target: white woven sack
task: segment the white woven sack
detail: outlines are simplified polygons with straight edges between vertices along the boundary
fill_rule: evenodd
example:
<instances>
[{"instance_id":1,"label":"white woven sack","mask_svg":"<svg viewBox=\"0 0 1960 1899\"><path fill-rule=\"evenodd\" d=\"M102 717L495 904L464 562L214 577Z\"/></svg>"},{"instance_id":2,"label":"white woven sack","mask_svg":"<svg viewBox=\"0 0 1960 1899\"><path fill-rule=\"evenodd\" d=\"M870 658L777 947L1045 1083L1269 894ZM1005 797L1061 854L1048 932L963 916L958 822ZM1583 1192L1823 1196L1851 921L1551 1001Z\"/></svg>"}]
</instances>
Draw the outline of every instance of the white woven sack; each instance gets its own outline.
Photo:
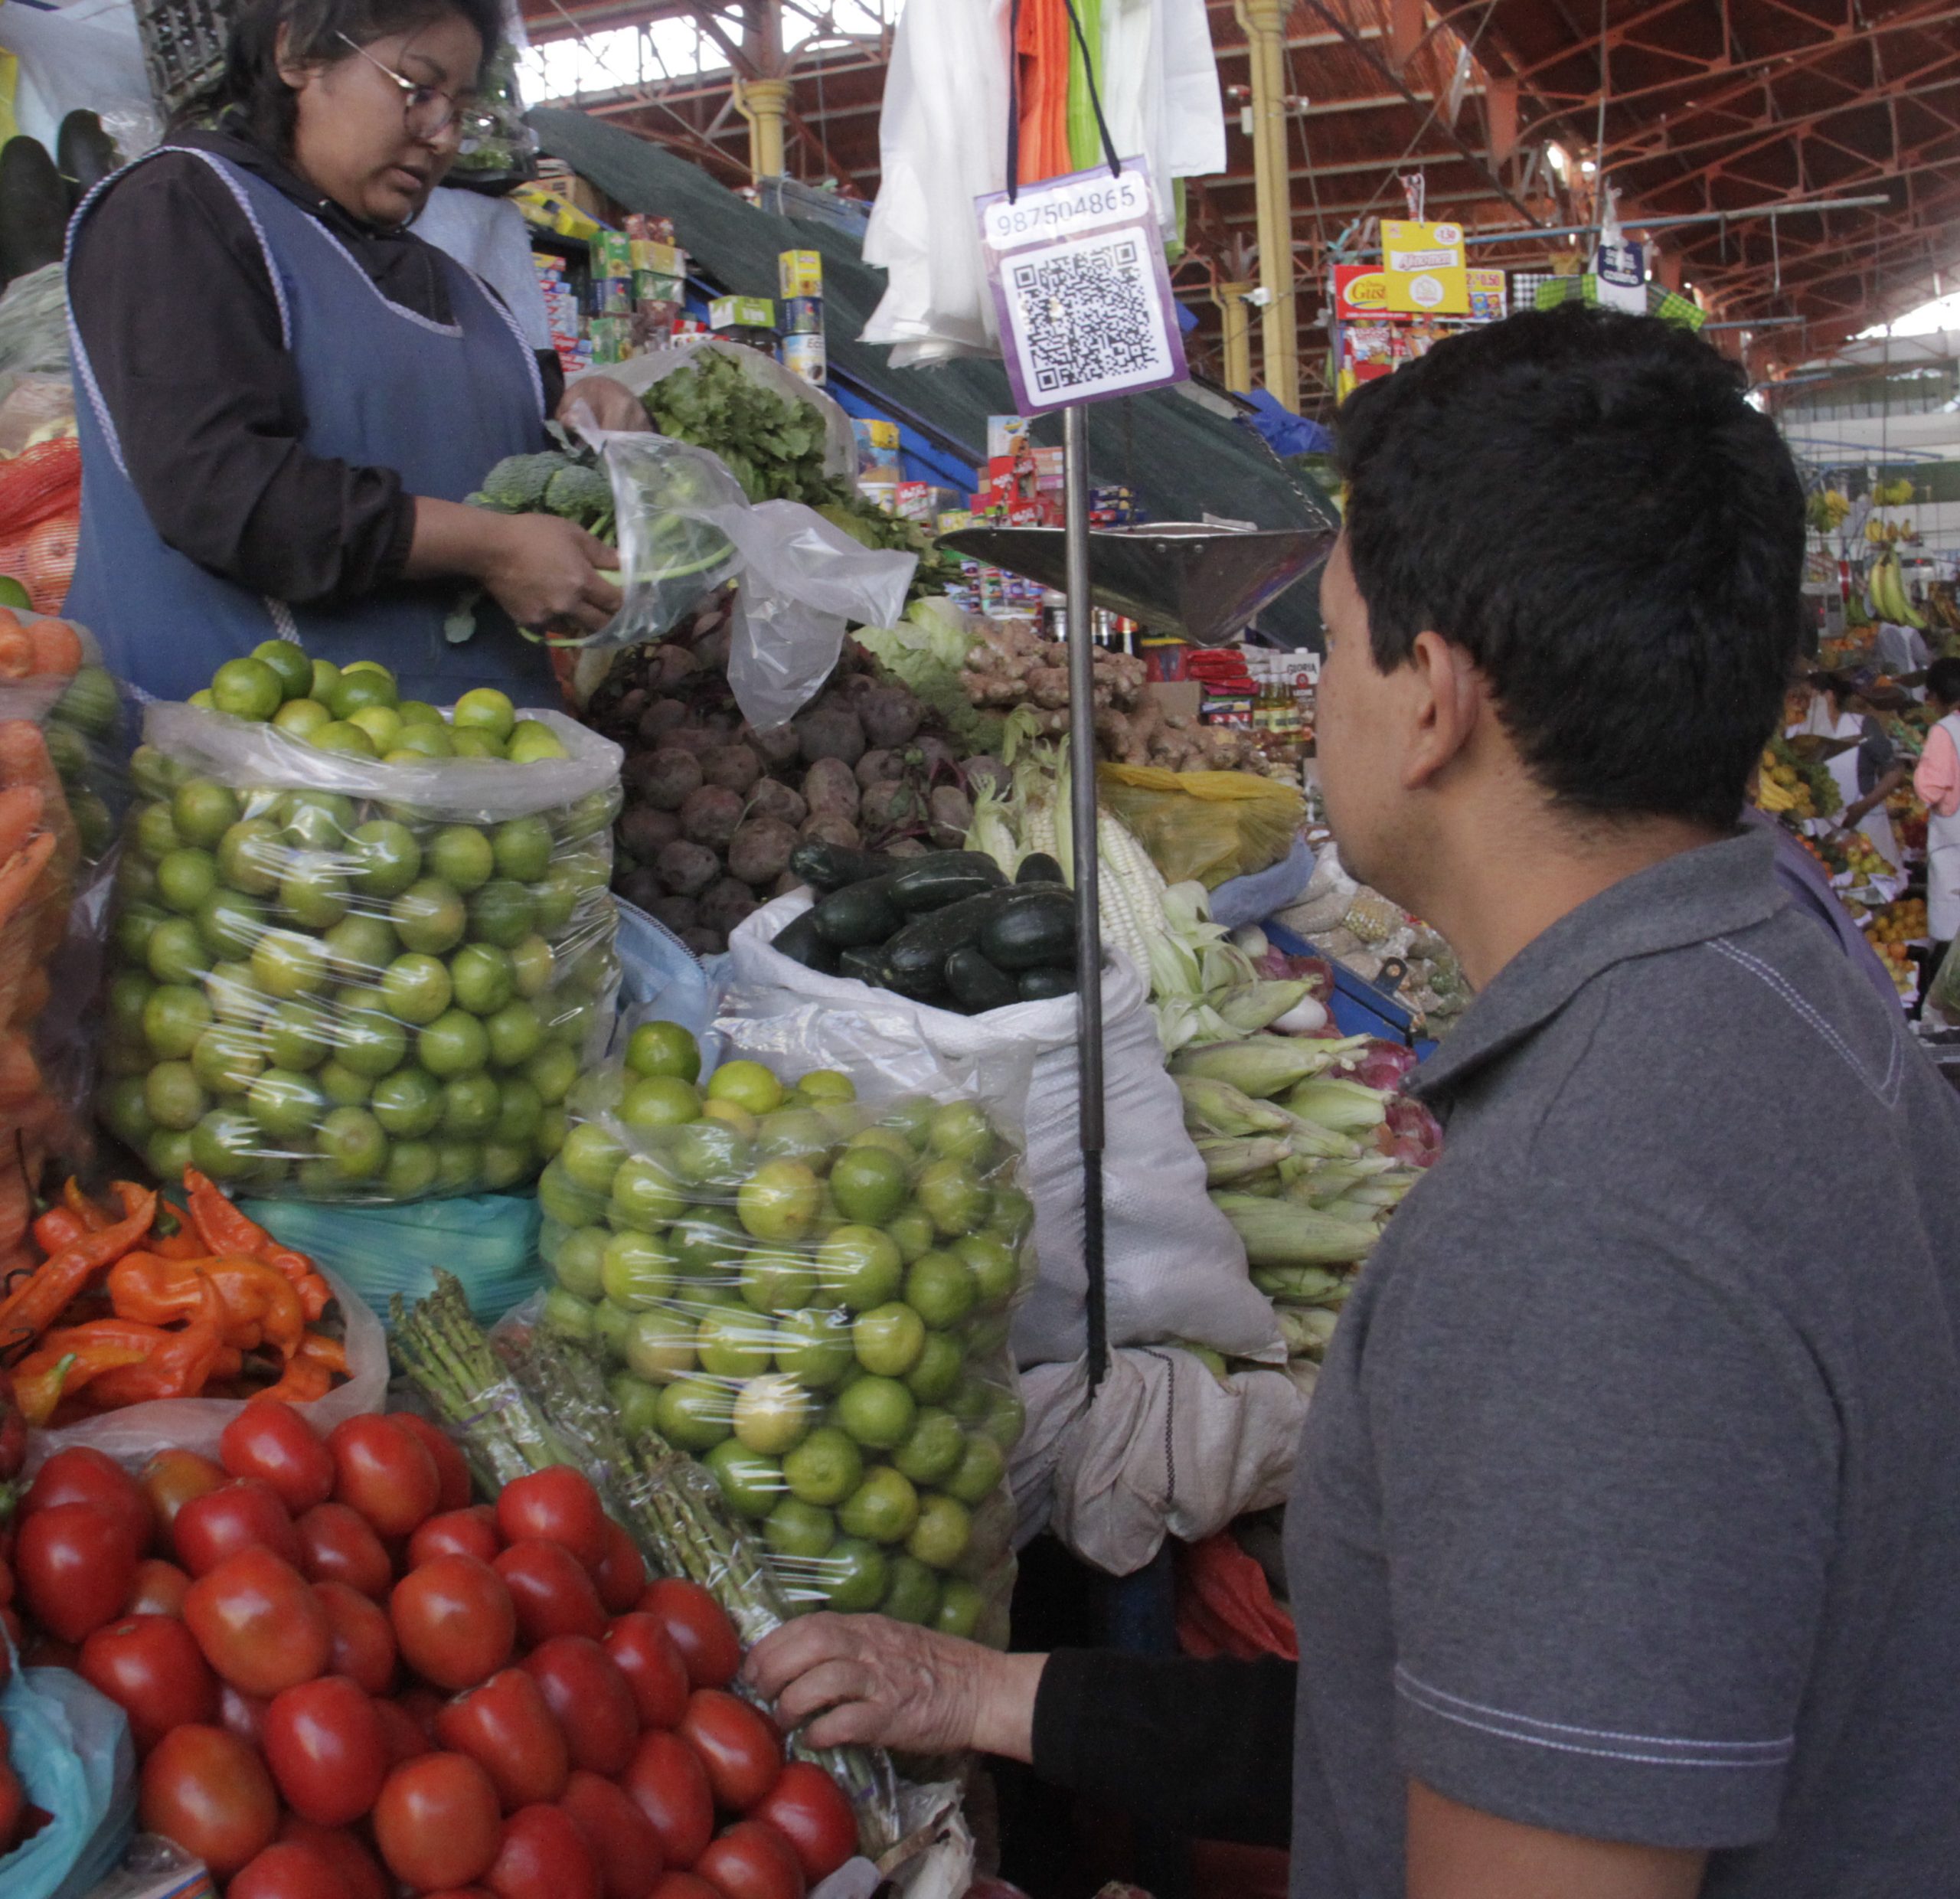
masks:
<instances>
[{"instance_id":1,"label":"white woven sack","mask_svg":"<svg viewBox=\"0 0 1960 1899\"><path fill-rule=\"evenodd\" d=\"M1207 1196L1204 1164L1184 1128L1181 1095L1168 1073L1143 987L1126 958L1112 953L1103 989L1106 1146L1104 1162L1106 1309L1112 1347L1185 1338L1234 1355L1284 1360L1271 1303L1250 1283L1242 1243ZM943 1059L969 1061L1004 1046L1023 1048L1034 1057L1025 1124L1028 1190L1035 1205L1039 1280L1016 1316L1012 1345L1021 1366L1076 1359L1085 1355L1086 1276L1083 1262L1083 1217L1077 1135L1076 1005L1073 996L1017 1005L970 1018L879 992L880 1005L910 1012L922 1040ZM813 901L807 890L780 897L748 917L730 936L729 986L742 1010L768 1010L771 992L792 1004L861 1005L866 991L857 981L823 976L773 950L773 938Z\"/></svg>"}]
</instances>

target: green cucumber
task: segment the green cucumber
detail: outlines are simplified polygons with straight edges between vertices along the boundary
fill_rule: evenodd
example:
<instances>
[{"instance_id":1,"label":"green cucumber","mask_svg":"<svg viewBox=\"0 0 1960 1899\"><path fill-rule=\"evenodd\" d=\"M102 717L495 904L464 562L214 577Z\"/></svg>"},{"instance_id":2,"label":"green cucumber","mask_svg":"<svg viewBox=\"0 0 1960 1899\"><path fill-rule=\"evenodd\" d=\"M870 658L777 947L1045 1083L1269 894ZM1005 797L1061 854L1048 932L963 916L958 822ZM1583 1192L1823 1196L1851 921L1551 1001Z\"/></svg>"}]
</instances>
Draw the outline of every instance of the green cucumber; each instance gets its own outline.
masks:
<instances>
[{"instance_id":1,"label":"green cucumber","mask_svg":"<svg viewBox=\"0 0 1960 1899\"><path fill-rule=\"evenodd\" d=\"M882 944L903 928L906 919L890 900L888 875L849 884L822 898L812 913L818 933L836 948L844 950Z\"/></svg>"},{"instance_id":2,"label":"green cucumber","mask_svg":"<svg viewBox=\"0 0 1960 1899\"><path fill-rule=\"evenodd\" d=\"M946 960L944 974L946 985L955 999L970 1013L982 1013L1013 1004L1021 999L1017 980L995 969L974 944L966 943L952 950Z\"/></svg>"},{"instance_id":3,"label":"green cucumber","mask_svg":"<svg viewBox=\"0 0 1960 1899\"><path fill-rule=\"evenodd\" d=\"M1076 924L1073 895L1066 890L1048 885L1015 887L988 917L978 941L982 952L998 969L1017 972L1034 967L1071 967L1076 953Z\"/></svg>"},{"instance_id":4,"label":"green cucumber","mask_svg":"<svg viewBox=\"0 0 1960 1899\"><path fill-rule=\"evenodd\" d=\"M976 852L946 851L933 853L912 862L890 878L890 900L900 910L913 914L938 910L954 902L1004 887L1006 879L990 857Z\"/></svg>"},{"instance_id":5,"label":"green cucumber","mask_svg":"<svg viewBox=\"0 0 1960 1899\"><path fill-rule=\"evenodd\" d=\"M883 962L886 984L895 991L920 1000L932 1000L945 992L946 963L955 950L977 941L990 917L1012 894L1005 891L990 891L962 900L910 921L885 945Z\"/></svg>"},{"instance_id":6,"label":"green cucumber","mask_svg":"<svg viewBox=\"0 0 1960 1899\"><path fill-rule=\"evenodd\" d=\"M840 951L822 937L815 927L814 910L799 915L777 933L771 945L776 950L803 966L826 975L838 975Z\"/></svg>"},{"instance_id":7,"label":"green cucumber","mask_svg":"<svg viewBox=\"0 0 1960 1899\"><path fill-rule=\"evenodd\" d=\"M817 842L799 843L791 855L790 868L797 877L825 894L891 872L899 861L887 856Z\"/></svg>"},{"instance_id":8,"label":"green cucumber","mask_svg":"<svg viewBox=\"0 0 1960 1899\"><path fill-rule=\"evenodd\" d=\"M1018 887L1036 885L1066 885L1067 881L1059 863L1053 856L1037 851L1030 855L1019 865L1014 881Z\"/></svg>"},{"instance_id":9,"label":"green cucumber","mask_svg":"<svg viewBox=\"0 0 1960 1899\"><path fill-rule=\"evenodd\" d=\"M848 949L841 953L838 972L844 976L857 979L875 988L884 986L881 956L877 947Z\"/></svg>"},{"instance_id":10,"label":"green cucumber","mask_svg":"<svg viewBox=\"0 0 1960 1899\"><path fill-rule=\"evenodd\" d=\"M1077 993L1078 984L1073 968L1038 967L1022 971L1018 979L1018 998L1023 1001L1044 1000Z\"/></svg>"}]
</instances>

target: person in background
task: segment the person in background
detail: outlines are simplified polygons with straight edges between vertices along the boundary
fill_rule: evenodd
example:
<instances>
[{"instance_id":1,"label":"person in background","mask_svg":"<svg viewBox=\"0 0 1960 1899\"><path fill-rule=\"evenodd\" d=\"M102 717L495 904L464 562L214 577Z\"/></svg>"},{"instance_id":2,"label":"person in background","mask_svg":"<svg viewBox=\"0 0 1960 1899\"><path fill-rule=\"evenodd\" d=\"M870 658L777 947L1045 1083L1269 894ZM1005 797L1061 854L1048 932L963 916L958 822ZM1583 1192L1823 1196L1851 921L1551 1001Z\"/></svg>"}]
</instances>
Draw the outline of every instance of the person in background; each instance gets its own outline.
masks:
<instances>
[{"instance_id":1,"label":"person in background","mask_svg":"<svg viewBox=\"0 0 1960 1899\"><path fill-rule=\"evenodd\" d=\"M1860 696L1857 682L1846 672L1818 672L1811 676L1812 698L1808 717L1787 735L1808 734L1857 744L1826 763L1844 802L1838 821L1844 829L1860 829L1891 868L1900 868L1903 859L1884 801L1904 780L1905 771L1882 724Z\"/></svg>"},{"instance_id":2,"label":"person in background","mask_svg":"<svg viewBox=\"0 0 1960 1899\"><path fill-rule=\"evenodd\" d=\"M1935 949L1928 964L1928 989L1955 937L1960 935L1960 659L1945 657L1929 668L1925 684L1926 701L1936 716L1914 773L1914 789L1927 807L1927 915Z\"/></svg>"}]
</instances>

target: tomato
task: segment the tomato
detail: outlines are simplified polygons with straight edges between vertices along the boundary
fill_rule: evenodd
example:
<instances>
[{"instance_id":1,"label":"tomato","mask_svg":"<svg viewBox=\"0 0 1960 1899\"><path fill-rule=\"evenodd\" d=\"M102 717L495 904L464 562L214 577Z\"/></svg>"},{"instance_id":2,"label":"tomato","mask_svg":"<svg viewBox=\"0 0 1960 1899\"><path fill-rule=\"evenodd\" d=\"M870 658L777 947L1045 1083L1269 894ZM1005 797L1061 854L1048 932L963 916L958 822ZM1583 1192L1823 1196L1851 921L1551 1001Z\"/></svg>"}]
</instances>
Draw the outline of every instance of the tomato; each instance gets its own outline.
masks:
<instances>
[{"instance_id":1,"label":"tomato","mask_svg":"<svg viewBox=\"0 0 1960 1899\"><path fill-rule=\"evenodd\" d=\"M398 1765L389 1773L374 1811L374 1833L384 1861L395 1877L416 1891L426 1893L469 1884L485 1874L496 1858L501 1839L501 1819L495 1787L480 1766L465 1756L437 1752Z\"/></svg>"},{"instance_id":2,"label":"tomato","mask_svg":"<svg viewBox=\"0 0 1960 1899\"><path fill-rule=\"evenodd\" d=\"M750 1817L769 1823L787 1840L795 1853L808 1881L813 1886L845 1863L859 1849L856 1818L849 1801L829 1774L811 1762L793 1760L785 1765L775 1786L750 1811Z\"/></svg>"},{"instance_id":3,"label":"tomato","mask_svg":"<svg viewBox=\"0 0 1960 1899\"><path fill-rule=\"evenodd\" d=\"M641 1723L648 1728L677 1727L685 1711L691 1688L685 1665L658 1618L635 1611L615 1619L602 1645L627 1681L633 1695Z\"/></svg>"},{"instance_id":4,"label":"tomato","mask_svg":"<svg viewBox=\"0 0 1960 1899\"><path fill-rule=\"evenodd\" d=\"M419 1727L429 1745L426 1751L436 1751L436 1724L438 1717L451 1698L424 1683L416 1683L394 1698L394 1705L400 1708Z\"/></svg>"},{"instance_id":5,"label":"tomato","mask_svg":"<svg viewBox=\"0 0 1960 1899\"><path fill-rule=\"evenodd\" d=\"M496 1501L498 1531L508 1544L534 1538L557 1543L570 1551L588 1571L596 1571L609 1551L608 1521L596 1490L583 1474L567 1466L558 1466L528 1474L504 1486Z\"/></svg>"},{"instance_id":6,"label":"tomato","mask_svg":"<svg viewBox=\"0 0 1960 1899\"><path fill-rule=\"evenodd\" d=\"M266 1549L254 1545L241 1549L192 1584L185 1600L184 1619L208 1661L222 1678L245 1693L269 1698L322 1673L332 1655L332 1628L326 1610L315 1593L293 1567Z\"/></svg>"},{"instance_id":7,"label":"tomato","mask_svg":"<svg viewBox=\"0 0 1960 1899\"><path fill-rule=\"evenodd\" d=\"M265 1716L270 1703L266 1698L243 1695L229 1684L220 1681L218 1724L227 1731L256 1750L262 1743Z\"/></svg>"},{"instance_id":8,"label":"tomato","mask_svg":"<svg viewBox=\"0 0 1960 1899\"><path fill-rule=\"evenodd\" d=\"M167 1541L181 1505L231 1480L224 1466L188 1450L172 1448L157 1452L144 1466L138 1482Z\"/></svg>"},{"instance_id":9,"label":"tomato","mask_svg":"<svg viewBox=\"0 0 1960 1899\"><path fill-rule=\"evenodd\" d=\"M771 1790L781 1772L783 1750L781 1737L769 1719L752 1705L721 1690L698 1689L691 1696L678 1731L702 1759L718 1806L727 1810L745 1813Z\"/></svg>"},{"instance_id":10,"label":"tomato","mask_svg":"<svg viewBox=\"0 0 1960 1899\"><path fill-rule=\"evenodd\" d=\"M662 1862L658 1837L640 1807L616 1782L583 1770L573 1772L560 1804L579 1824L590 1845L599 1875L601 1899L645 1899L661 1873Z\"/></svg>"},{"instance_id":11,"label":"tomato","mask_svg":"<svg viewBox=\"0 0 1960 1899\"><path fill-rule=\"evenodd\" d=\"M623 1772L637 1745L640 1723L632 1689L616 1662L598 1642L583 1636L553 1636L533 1650L521 1665L534 1680L564 1736L571 1765L612 1778Z\"/></svg>"},{"instance_id":12,"label":"tomato","mask_svg":"<svg viewBox=\"0 0 1960 1899\"><path fill-rule=\"evenodd\" d=\"M314 1585L315 1594L327 1614L332 1635L332 1646L328 1668L332 1674L347 1676L371 1696L385 1695L393 1685L397 1656L395 1636L386 1612L365 1596L342 1584L329 1580Z\"/></svg>"},{"instance_id":13,"label":"tomato","mask_svg":"<svg viewBox=\"0 0 1960 1899\"><path fill-rule=\"evenodd\" d=\"M344 1584L378 1602L387 1600L395 1577L387 1551L365 1518L344 1504L325 1502L307 1511L294 1525L301 1548L298 1566L309 1580L317 1583L331 1580Z\"/></svg>"},{"instance_id":14,"label":"tomato","mask_svg":"<svg viewBox=\"0 0 1960 1899\"><path fill-rule=\"evenodd\" d=\"M564 1790L570 1766L566 1740L535 1680L521 1669L508 1669L445 1706L436 1718L436 1732L439 1745L476 1760L490 1776L507 1813L536 1803L555 1801Z\"/></svg>"},{"instance_id":15,"label":"tomato","mask_svg":"<svg viewBox=\"0 0 1960 1899\"><path fill-rule=\"evenodd\" d=\"M143 1491L122 1469L101 1452L85 1446L58 1451L42 1466L19 1505L18 1518L22 1523L42 1510L65 1503L87 1503L124 1522L140 1554L147 1551L156 1530L156 1517Z\"/></svg>"},{"instance_id":16,"label":"tomato","mask_svg":"<svg viewBox=\"0 0 1960 1899\"><path fill-rule=\"evenodd\" d=\"M730 1827L705 1849L696 1863L696 1869L724 1899L803 1899L806 1884L801 1865L789 1842L766 1823L749 1819Z\"/></svg>"},{"instance_id":17,"label":"tomato","mask_svg":"<svg viewBox=\"0 0 1960 1899\"><path fill-rule=\"evenodd\" d=\"M495 1513L490 1505L479 1505L442 1513L425 1521L409 1539L407 1555L411 1569L440 1554L468 1555L486 1564L493 1562L504 1545L496 1528Z\"/></svg>"},{"instance_id":18,"label":"tomato","mask_svg":"<svg viewBox=\"0 0 1960 1899\"><path fill-rule=\"evenodd\" d=\"M654 1582L641 1600L639 1610L658 1617L686 1665L690 1680L696 1688L721 1688L733 1678L740 1667L741 1649L731 1622L713 1596L699 1585L677 1578L664 1578Z\"/></svg>"},{"instance_id":19,"label":"tomato","mask_svg":"<svg viewBox=\"0 0 1960 1899\"><path fill-rule=\"evenodd\" d=\"M655 1731L644 1735L621 1783L653 1827L665 1862L672 1866L691 1866L711 1839L714 1829L713 1796L705 1767L691 1747L676 1734Z\"/></svg>"},{"instance_id":20,"label":"tomato","mask_svg":"<svg viewBox=\"0 0 1960 1899\"><path fill-rule=\"evenodd\" d=\"M593 1577L603 1605L611 1616L633 1610L644 1593L647 1581L645 1561L632 1538L620 1525L607 1521L607 1552Z\"/></svg>"},{"instance_id":21,"label":"tomato","mask_svg":"<svg viewBox=\"0 0 1960 1899\"><path fill-rule=\"evenodd\" d=\"M92 1632L82 1646L78 1671L86 1681L126 1711L138 1753L145 1753L172 1727L188 1724L212 1724L218 1719L218 1685L188 1629L173 1616L139 1616L113 1621Z\"/></svg>"},{"instance_id":22,"label":"tomato","mask_svg":"<svg viewBox=\"0 0 1960 1899\"><path fill-rule=\"evenodd\" d=\"M513 1544L497 1558L494 1565L513 1597L521 1634L527 1645L535 1645L559 1634L583 1635L596 1639L603 1636L608 1621L589 1573L568 1550L559 1544L532 1539Z\"/></svg>"},{"instance_id":23,"label":"tomato","mask_svg":"<svg viewBox=\"0 0 1960 1899\"><path fill-rule=\"evenodd\" d=\"M390 1766L434 1751L428 1734L409 1710L394 1701L380 1701L375 1705L382 1723L388 1762Z\"/></svg>"},{"instance_id":24,"label":"tomato","mask_svg":"<svg viewBox=\"0 0 1960 1899\"><path fill-rule=\"evenodd\" d=\"M332 1867L338 1878L341 1899L390 1899L389 1881L371 1852L353 1834L343 1829L321 1828L292 1814L283 1819L278 1834L279 1841L303 1846Z\"/></svg>"},{"instance_id":25,"label":"tomato","mask_svg":"<svg viewBox=\"0 0 1960 1899\"><path fill-rule=\"evenodd\" d=\"M666 1874L649 1896L648 1899L724 1899L717 1888L691 1872L675 1871Z\"/></svg>"},{"instance_id":26,"label":"tomato","mask_svg":"<svg viewBox=\"0 0 1960 1899\"><path fill-rule=\"evenodd\" d=\"M74 1644L119 1615L132 1589L141 1547L132 1535L129 1519L81 1502L65 1502L41 1508L20 1529L16 1554L16 1568L25 1610L44 1629L62 1642Z\"/></svg>"},{"instance_id":27,"label":"tomato","mask_svg":"<svg viewBox=\"0 0 1960 1899\"><path fill-rule=\"evenodd\" d=\"M466 1555L438 1556L413 1571L395 1586L390 1600L390 1617L403 1659L417 1672L439 1686L454 1691L474 1686L504 1666L512 1652L517 1628L516 1611L508 1589L497 1571Z\"/></svg>"},{"instance_id":28,"label":"tomato","mask_svg":"<svg viewBox=\"0 0 1960 1899\"><path fill-rule=\"evenodd\" d=\"M406 1537L435 1511L441 1486L434 1461L422 1440L388 1417L368 1414L342 1421L326 1440L336 1467L335 1499L357 1510L381 1537Z\"/></svg>"},{"instance_id":29,"label":"tomato","mask_svg":"<svg viewBox=\"0 0 1960 1899\"><path fill-rule=\"evenodd\" d=\"M367 1814L380 1793L387 1763L384 1728L372 1700L356 1683L343 1676L326 1675L285 1691L273 1699L264 1720L264 1755L283 1799L299 1816L326 1828L348 1825Z\"/></svg>"},{"instance_id":30,"label":"tomato","mask_svg":"<svg viewBox=\"0 0 1960 1899\"><path fill-rule=\"evenodd\" d=\"M191 1579L177 1565L160 1559L146 1558L136 1564L131 1592L123 1607L126 1615L155 1614L178 1616Z\"/></svg>"},{"instance_id":31,"label":"tomato","mask_svg":"<svg viewBox=\"0 0 1960 1899\"><path fill-rule=\"evenodd\" d=\"M220 1456L224 1468L234 1477L256 1479L266 1484L296 1517L325 1501L333 1492L336 1474L334 1459L321 1438L291 1406L281 1404L245 1406L225 1429L220 1440Z\"/></svg>"},{"instance_id":32,"label":"tomato","mask_svg":"<svg viewBox=\"0 0 1960 1899\"><path fill-rule=\"evenodd\" d=\"M338 1868L332 1861L305 1844L276 1842L259 1854L234 1877L226 1890L226 1899L343 1899L345 1890Z\"/></svg>"},{"instance_id":33,"label":"tomato","mask_svg":"<svg viewBox=\"0 0 1960 1899\"><path fill-rule=\"evenodd\" d=\"M296 1569L302 1561L301 1544L289 1512L275 1493L257 1480L234 1481L183 1504L172 1527L176 1558L194 1578L202 1577L239 1550L254 1545L266 1548Z\"/></svg>"},{"instance_id":34,"label":"tomato","mask_svg":"<svg viewBox=\"0 0 1960 1899\"><path fill-rule=\"evenodd\" d=\"M521 1809L506 1821L498 1856L484 1880L498 1899L600 1899L599 1879L593 1850L576 1819L557 1806L532 1805Z\"/></svg>"},{"instance_id":35,"label":"tomato","mask_svg":"<svg viewBox=\"0 0 1960 1899\"><path fill-rule=\"evenodd\" d=\"M150 1753L141 1769L139 1809L140 1830L165 1835L223 1880L238 1871L273 1841L279 1819L278 1799L270 1773L254 1750L218 1727L192 1724L172 1730Z\"/></svg>"},{"instance_id":36,"label":"tomato","mask_svg":"<svg viewBox=\"0 0 1960 1899\"><path fill-rule=\"evenodd\" d=\"M430 1453L437 1472L439 1484L436 1510L445 1514L469 1508L474 1487L468 1465L456 1442L436 1424L414 1413L390 1413L391 1421L416 1437Z\"/></svg>"}]
</instances>

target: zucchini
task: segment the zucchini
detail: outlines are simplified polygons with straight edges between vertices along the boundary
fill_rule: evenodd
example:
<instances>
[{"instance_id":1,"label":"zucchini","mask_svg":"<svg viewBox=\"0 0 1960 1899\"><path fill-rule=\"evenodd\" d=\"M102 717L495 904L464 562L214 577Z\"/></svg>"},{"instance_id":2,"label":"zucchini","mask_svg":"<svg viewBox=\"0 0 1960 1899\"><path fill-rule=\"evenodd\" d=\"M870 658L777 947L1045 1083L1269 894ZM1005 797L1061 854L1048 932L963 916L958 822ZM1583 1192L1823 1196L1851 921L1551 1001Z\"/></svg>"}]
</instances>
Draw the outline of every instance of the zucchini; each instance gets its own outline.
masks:
<instances>
[{"instance_id":1,"label":"zucchini","mask_svg":"<svg viewBox=\"0 0 1960 1899\"><path fill-rule=\"evenodd\" d=\"M790 868L798 878L825 894L891 872L899 861L884 855L817 842L799 842L791 854Z\"/></svg>"},{"instance_id":2,"label":"zucchini","mask_svg":"<svg viewBox=\"0 0 1960 1899\"><path fill-rule=\"evenodd\" d=\"M817 932L813 910L804 912L780 930L773 941L773 948L800 964L826 975L838 975L840 952Z\"/></svg>"},{"instance_id":3,"label":"zucchini","mask_svg":"<svg viewBox=\"0 0 1960 1899\"><path fill-rule=\"evenodd\" d=\"M851 948L841 953L838 973L846 977L853 978L874 987L884 987L881 956L875 948Z\"/></svg>"},{"instance_id":4,"label":"zucchini","mask_svg":"<svg viewBox=\"0 0 1960 1899\"><path fill-rule=\"evenodd\" d=\"M1014 972L1037 967L1072 967L1076 952L1076 934L1073 895L1067 890L1047 885L1014 888L988 917L978 942L982 951L998 969Z\"/></svg>"},{"instance_id":5,"label":"zucchini","mask_svg":"<svg viewBox=\"0 0 1960 1899\"><path fill-rule=\"evenodd\" d=\"M1019 866L1014 881L1018 887L1050 884L1066 886L1067 881L1058 861L1046 853L1035 852L1024 859Z\"/></svg>"},{"instance_id":6,"label":"zucchini","mask_svg":"<svg viewBox=\"0 0 1960 1899\"><path fill-rule=\"evenodd\" d=\"M1005 881L997 865L984 854L962 851L935 852L911 863L890 879L891 900L898 908L911 914L935 910L956 901L1003 887Z\"/></svg>"},{"instance_id":7,"label":"zucchini","mask_svg":"<svg viewBox=\"0 0 1960 1899\"><path fill-rule=\"evenodd\" d=\"M1021 999L1016 979L997 970L972 943L965 943L952 951L946 959L944 972L946 984L955 999L970 1013L982 1013L1014 1003Z\"/></svg>"},{"instance_id":8,"label":"zucchini","mask_svg":"<svg viewBox=\"0 0 1960 1899\"><path fill-rule=\"evenodd\" d=\"M955 950L976 942L989 918L1011 894L1003 891L988 891L914 919L884 945L884 966L887 985L898 992L926 1001L943 992L946 962Z\"/></svg>"},{"instance_id":9,"label":"zucchini","mask_svg":"<svg viewBox=\"0 0 1960 1899\"><path fill-rule=\"evenodd\" d=\"M1024 1001L1044 1000L1076 993L1079 986L1073 968L1038 967L1022 971L1018 979L1018 999Z\"/></svg>"},{"instance_id":10,"label":"zucchini","mask_svg":"<svg viewBox=\"0 0 1960 1899\"><path fill-rule=\"evenodd\" d=\"M812 910L815 930L824 940L840 950L882 944L904 927L905 919L889 899L889 874L847 884L824 897Z\"/></svg>"}]
</instances>

